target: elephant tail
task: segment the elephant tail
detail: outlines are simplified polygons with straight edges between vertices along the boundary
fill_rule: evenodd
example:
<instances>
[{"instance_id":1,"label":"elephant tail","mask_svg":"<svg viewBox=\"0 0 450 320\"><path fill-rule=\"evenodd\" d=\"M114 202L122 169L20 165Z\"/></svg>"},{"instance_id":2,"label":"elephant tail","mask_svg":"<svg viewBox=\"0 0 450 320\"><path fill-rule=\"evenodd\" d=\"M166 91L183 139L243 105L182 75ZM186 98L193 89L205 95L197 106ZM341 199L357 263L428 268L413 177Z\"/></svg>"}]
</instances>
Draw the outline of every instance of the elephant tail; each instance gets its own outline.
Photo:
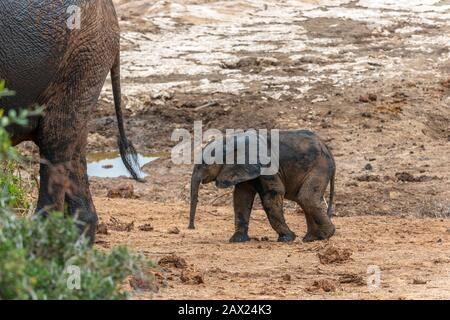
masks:
<instances>
[{"instance_id":1,"label":"elephant tail","mask_svg":"<svg viewBox=\"0 0 450 320\"><path fill-rule=\"evenodd\" d=\"M135 180L143 182L144 181L141 177L140 172L140 167L137 153L133 145L127 138L125 133L122 109L121 87L120 74L120 53L118 53L115 61L113 66L111 70L111 77L114 100L116 114L119 134L118 137L118 144L122 160L125 166L131 175Z\"/></svg>"}]
</instances>

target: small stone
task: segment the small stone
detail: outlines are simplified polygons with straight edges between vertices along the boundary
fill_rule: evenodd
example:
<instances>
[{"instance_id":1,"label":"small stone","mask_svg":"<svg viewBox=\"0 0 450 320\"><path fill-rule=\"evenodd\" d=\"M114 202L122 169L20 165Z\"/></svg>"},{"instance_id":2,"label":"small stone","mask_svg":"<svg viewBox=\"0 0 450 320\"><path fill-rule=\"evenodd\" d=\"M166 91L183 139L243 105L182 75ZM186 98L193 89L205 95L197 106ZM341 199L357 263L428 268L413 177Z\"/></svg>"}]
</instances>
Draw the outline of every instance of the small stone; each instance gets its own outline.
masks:
<instances>
[{"instance_id":1,"label":"small stone","mask_svg":"<svg viewBox=\"0 0 450 320\"><path fill-rule=\"evenodd\" d=\"M367 164L366 164L364 168L365 170L369 171L373 170L373 166L369 163Z\"/></svg>"},{"instance_id":2,"label":"small stone","mask_svg":"<svg viewBox=\"0 0 450 320\"><path fill-rule=\"evenodd\" d=\"M422 279L413 279L413 284L418 285L422 285L427 283L429 281Z\"/></svg>"},{"instance_id":3,"label":"small stone","mask_svg":"<svg viewBox=\"0 0 450 320\"><path fill-rule=\"evenodd\" d=\"M179 234L180 232L180 230L175 226L173 227L171 227L168 231L169 234Z\"/></svg>"},{"instance_id":4,"label":"small stone","mask_svg":"<svg viewBox=\"0 0 450 320\"><path fill-rule=\"evenodd\" d=\"M204 278L202 273L198 271L194 270L183 270L180 276L180 280L184 283L189 284L193 284L197 285L205 283L204 282Z\"/></svg>"},{"instance_id":5,"label":"small stone","mask_svg":"<svg viewBox=\"0 0 450 320\"><path fill-rule=\"evenodd\" d=\"M370 101L369 98L369 96L367 95L361 95L359 98L359 102L361 102L366 103Z\"/></svg>"},{"instance_id":6,"label":"small stone","mask_svg":"<svg viewBox=\"0 0 450 320\"><path fill-rule=\"evenodd\" d=\"M290 274L286 274L282 276L282 280L289 282L291 281L291 276Z\"/></svg>"},{"instance_id":7,"label":"small stone","mask_svg":"<svg viewBox=\"0 0 450 320\"><path fill-rule=\"evenodd\" d=\"M394 191L390 191L389 193L389 197L391 200L395 200L399 198L400 198L401 195L400 192Z\"/></svg>"},{"instance_id":8,"label":"small stone","mask_svg":"<svg viewBox=\"0 0 450 320\"><path fill-rule=\"evenodd\" d=\"M150 224L145 224L140 226L137 228L141 231L146 231L144 232L152 231L154 230L153 226Z\"/></svg>"},{"instance_id":9,"label":"small stone","mask_svg":"<svg viewBox=\"0 0 450 320\"><path fill-rule=\"evenodd\" d=\"M372 93L371 92L368 96L368 99L371 101L376 101L377 99L377 95Z\"/></svg>"},{"instance_id":10,"label":"small stone","mask_svg":"<svg viewBox=\"0 0 450 320\"><path fill-rule=\"evenodd\" d=\"M174 267L179 269L183 269L187 267L187 263L185 259L173 254L161 258L158 262L159 267L160 266L167 267Z\"/></svg>"}]
</instances>

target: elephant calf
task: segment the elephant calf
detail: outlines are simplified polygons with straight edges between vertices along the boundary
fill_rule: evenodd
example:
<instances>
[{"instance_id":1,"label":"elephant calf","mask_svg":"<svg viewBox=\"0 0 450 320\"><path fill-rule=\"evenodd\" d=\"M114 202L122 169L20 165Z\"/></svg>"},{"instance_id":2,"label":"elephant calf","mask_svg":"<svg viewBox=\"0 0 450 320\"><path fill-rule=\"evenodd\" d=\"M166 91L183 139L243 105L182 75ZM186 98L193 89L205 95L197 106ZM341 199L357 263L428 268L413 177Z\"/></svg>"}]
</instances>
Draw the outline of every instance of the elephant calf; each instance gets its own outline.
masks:
<instances>
[{"instance_id":1,"label":"elephant calf","mask_svg":"<svg viewBox=\"0 0 450 320\"><path fill-rule=\"evenodd\" d=\"M234 187L235 234L231 237L230 242L243 242L249 240L248 232L250 216L256 194L260 197L264 209L273 228L279 235L278 241L286 242L294 240L296 236L286 224L283 211L283 203L284 199L295 201L300 205L305 214L307 225L307 232L302 241L307 242L329 238L336 232L331 220L334 191L335 168L335 162L329 149L319 137L310 131L302 130L279 132L278 155L279 162L277 174L265 175L261 173L263 166L259 161L252 165L250 161L244 162L233 162L242 164L229 164L225 161L209 164L204 163L195 165L192 176L191 185L191 205L189 229L195 229L194 223L200 183L205 184L214 181L219 188ZM220 143L219 148L223 148L223 159L231 153L235 160L240 139L248 142L249 133L241 133L233 136L235 140L234 147L227 147L231 145L222 141L211 142L203 151L203 156L208 146ZM323 207L322 200L327 187L330 182L330 192L328 210ZM271 145L271 138L267 137L267 145Z\"/></svg>"}]
</instances>

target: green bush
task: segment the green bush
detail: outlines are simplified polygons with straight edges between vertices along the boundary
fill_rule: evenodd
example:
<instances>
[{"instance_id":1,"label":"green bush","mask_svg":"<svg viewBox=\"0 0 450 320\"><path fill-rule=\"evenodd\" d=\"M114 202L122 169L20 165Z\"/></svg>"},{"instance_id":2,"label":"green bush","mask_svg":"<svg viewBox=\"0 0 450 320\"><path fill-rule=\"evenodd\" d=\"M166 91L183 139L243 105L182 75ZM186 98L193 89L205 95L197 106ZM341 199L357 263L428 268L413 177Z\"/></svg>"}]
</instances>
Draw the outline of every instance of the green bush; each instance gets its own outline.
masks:
<instances>
[{"instance_id":1,"label":"green bush","mask_svg":"<svg viewBox=\"0 0 450 320\"><path fill-rule=\"evenodd\" d=\"M23 184L20 178L15 173L17 169L16 163L12 161L5 161L1 164L0 171L0 185L4 192L7 196L7 201L6 206L17 209L27 209L30 207L30 203L27 200L26 190L24 189Z\"/></svg>"},{"instance_id":2,"label":"green bush","mask_svg":"<svg viewBox=\"0 0 450 320\"><path fill-rule=\"evenodd\" d=\"M126 247L117 247L106 253L91 248L86 238L80 238L78 229L73 221L59 213L55 213L48 216L18 217L10 208L17 205L22 199L23 191L17 178L12 175L12 170L2 170L0 174L0 300L5 299L122 299L127 297L126 293L120 288L126 278L133 274L143 278L141 270L146 262L139 256L130 253ZM18 158L16 153L12 147L5 127L11 123L24 124L29 113L25 111L18 114L12 111L5 117L0 108L0 160L2 164L15 162ZM0 98L5 94L4 83L0 81Z\"/></svg>"}]
</instances>

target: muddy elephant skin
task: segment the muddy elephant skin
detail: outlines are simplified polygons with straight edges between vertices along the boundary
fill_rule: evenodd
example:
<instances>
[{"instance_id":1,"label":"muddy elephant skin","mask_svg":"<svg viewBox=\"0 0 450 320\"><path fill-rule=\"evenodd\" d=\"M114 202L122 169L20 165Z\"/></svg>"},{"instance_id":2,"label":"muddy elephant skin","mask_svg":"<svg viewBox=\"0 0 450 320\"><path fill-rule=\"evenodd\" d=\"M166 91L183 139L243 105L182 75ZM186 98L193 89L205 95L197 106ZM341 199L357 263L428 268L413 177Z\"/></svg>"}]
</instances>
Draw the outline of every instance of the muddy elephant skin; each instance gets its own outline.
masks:
<instances>
[{"instance_id":1,"label":"muddy elephant skin","mask_svg":"<svg viewBox=\"0 0 450 320\"><path fill-rule=\"evenodd\" d=\"M27 1L7 0L0 0L0 79L6 80L6 86L16 92L15 96L2 99L1 106L7 111L23 108L33 108L37 105L44 107L43 113L30 119L26 127L11 126L7 128L14 145L26 140L34 141L39 148L41 160L40 171L40 184L37 211L45 214L54 210L63 211L66 203L68 213L77 217L80 223L80 227L93 241L97 221L97 217L90 193L86 168L86 149L88 130L88 120L94 109L107 75L111 71L111 75L119 132L119 145L123 161L133 176L137 178L135 154L131 144L127 141L124 130L121 108L120 71L120 35L117 17L111 0L31 0ZM80 25L70 24L75 12L74 8L79 11Z\"/></svg>"},{"instance_id":2,"label":"muddy elephant skin","mask_svg":"<svg viewBox=\"0 0 450 320\"><path fill-rule=\"evenodd\" d=\"M302 241L307 242L329 238L335 233L335 228L331 221L334 191L334 183L336 167L334 159L329 149L319 137L310 131L301 130L279 132L279 171L273 175L262 175L260 163L250 164L246 162L242 164L197 164L194 168L191 183L191 207L189 229L195 229L194 222L200 184L215 181L218 188L234 187L233 197L235 217L235 234L231 237L230 242L241 242L249 240L248 232L250 216L256 194L258 194L272 227L279 235L278 240L284 242L293 241L296 236L286 224L283 211L284 198L298 203L304 211L307 223L307 232ZM324 209L323 197L329 183L330 185L330 194L328 206L328 210ZM225 154L231 152L227 149L227 145L220 142L223 146ZM235 139L242 139L243 134L238 134ZM231 150L234 154L237 150Z\"/></svg>"}]
</instances>

